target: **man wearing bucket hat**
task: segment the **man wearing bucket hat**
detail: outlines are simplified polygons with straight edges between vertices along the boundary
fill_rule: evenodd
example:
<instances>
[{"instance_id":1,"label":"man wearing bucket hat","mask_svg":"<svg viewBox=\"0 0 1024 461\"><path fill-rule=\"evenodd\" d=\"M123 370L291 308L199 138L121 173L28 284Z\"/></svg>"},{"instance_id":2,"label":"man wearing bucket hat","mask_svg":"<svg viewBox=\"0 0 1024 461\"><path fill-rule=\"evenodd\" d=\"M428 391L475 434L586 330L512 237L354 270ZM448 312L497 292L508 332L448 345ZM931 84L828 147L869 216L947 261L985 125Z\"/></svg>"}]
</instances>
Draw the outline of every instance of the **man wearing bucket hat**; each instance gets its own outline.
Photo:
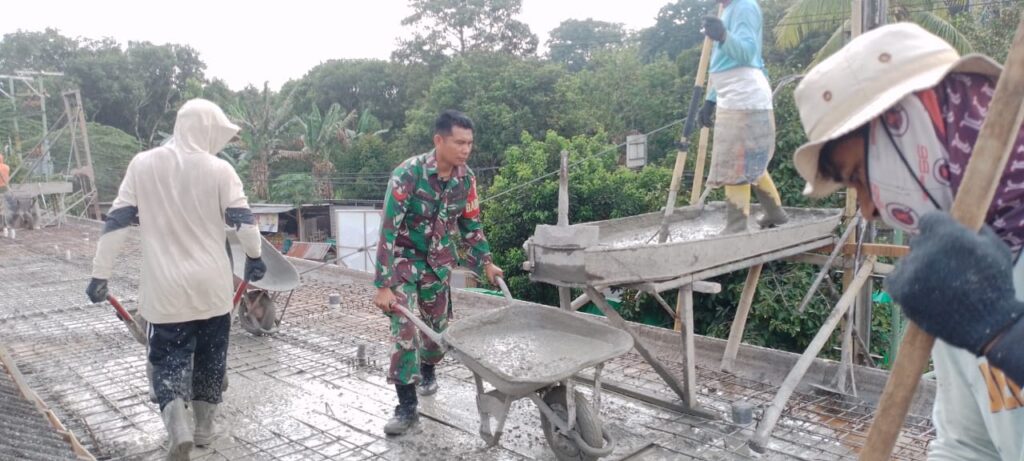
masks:
<instances>
[{"instance_id":1,"label":"man wearing bucket hat","mask_svg":"<svg viewBox=\"0 0 1024 461\"><path fill-rule=\"evenodd\" d=\"M171 142L133 156L109 213L93 259L92 279L85 292L93 303L107 300L107 285L117 258L128 238L128 228L136 218L140 225L143 260L139 290L139 313L148 323L148 362L152 367L151 382L168 435L168 460L189 460L192 446L206 446L226 430L213 424L222 398L231 317L233 278L228 254L225 250L226 224L235 227L246 257L245 279L257 282L267 270L261 258L261 240L240 179L232 166L216 156L239 131L218 106L208 100L194 99L185 103L178 112ZM194 432L187 417L189 405L194 411Z\"/></svg>"},{"instance_id":2,"label":"man wearing bucket hat","mask_svg":"<svg viewBox=\"0 0 1024 461\"><path fill-rule=\"evenodd\" d=\"M444 351L426 336L420 337L413 322L391 309L395 303L412 310L416 304L423 320L437 332L443 332L447 326L450 303L450 279L452 271L460 258L459 247L467 265L494 284L503 271L492 262L490 248L482 229L475 176L466 164L473 148L473 121L465 115L453 109L441 113L435 121L434 150L408 159L395 169L388 184L377 254L374 304L389 316L394 344L387 381L395 385L399 403L383 431L388 435L400 435L408 431L418 418L417 382L419 395L433 395L437 390L435 367L443 358Z\"/></svg>"},{"instance_id":3,"label":"man wearing bucket hat","mask_svg":"<svg viewBox=\"0 0 1024 461\"><path fill-rule=\"evenodd\" d=\"M1018 384L1024 380L1024 357L1019 348L1024 341L1024 304L1016 299L1024 295L1024 264L1012 262L1024 244L1024 134L1019 134L985 221L989 226L978 235L957 224L946 212L954 202L1002 67L981 54L962 57L947 43L914 24L903 23L881 27L860 36L815 67L806 76L794 94L809 141L794 153L794 165L807 184L803 194L820 198L846 186L856 189L862 215L914 234L910 252L885 283L909 318L938 339L932 354L938 384L933 419L938 437L931 447L929 459L979 459L1024 460L1024 397Z\"/></svg>"},{"instance_id":4,"label":"man wearing bucket hat","mask_svg":"<svg viewBox=\"0 0 1024 461\"><path fill-rule=\"evenodd\" d=\"M766 169L774 153L775 131L771 89L765 73L762 52L762 14L756 0L718 0L725 5L721 19L711 16L704 18L704 33L715 42L709 68L711 89L699 115L701 125L714 128L712 163L707 181L708 187L724 186L727 200L727 222L724 235L748 230L751 185L765 213L757 219L759 227L770 227L783 224L789 220L781 205L780 195Z\"/></svg>"}]
</instances>

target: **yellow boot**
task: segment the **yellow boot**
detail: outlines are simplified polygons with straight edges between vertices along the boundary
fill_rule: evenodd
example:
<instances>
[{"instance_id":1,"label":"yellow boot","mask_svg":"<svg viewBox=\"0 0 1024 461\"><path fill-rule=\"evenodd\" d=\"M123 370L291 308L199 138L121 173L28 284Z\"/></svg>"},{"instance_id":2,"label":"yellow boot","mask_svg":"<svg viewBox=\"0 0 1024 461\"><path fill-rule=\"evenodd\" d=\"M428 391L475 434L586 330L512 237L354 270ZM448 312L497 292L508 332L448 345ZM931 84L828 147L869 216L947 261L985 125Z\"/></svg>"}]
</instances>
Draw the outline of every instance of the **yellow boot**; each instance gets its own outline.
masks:
<instances>
[{"instance_id":1,"label":"yellow boot","mask_svg":"<svg viewBox=\"0 0 1024 461\"><path fill-rule=\"evenodd\" d=\"M781 199L777 189L771 177L766 172L753 184L753 189L763 210L763 214L757 218L758 225L762 228L768 228L778 226L788 222L788 216L781 206Z\"/></svg>"},{"instance_id":2,"label":"yellow boot","mask_svg":"<svg viewBox=\"0 0 1024 461\"><path fill-rule=\"evenodd\" d=\"M748 221L750 206L750 195L751 187L748 183L742 185L729 185L725 186L726 203L726 227L719 235L724 235L748 231Z\"/></svg>"}]
</instances>

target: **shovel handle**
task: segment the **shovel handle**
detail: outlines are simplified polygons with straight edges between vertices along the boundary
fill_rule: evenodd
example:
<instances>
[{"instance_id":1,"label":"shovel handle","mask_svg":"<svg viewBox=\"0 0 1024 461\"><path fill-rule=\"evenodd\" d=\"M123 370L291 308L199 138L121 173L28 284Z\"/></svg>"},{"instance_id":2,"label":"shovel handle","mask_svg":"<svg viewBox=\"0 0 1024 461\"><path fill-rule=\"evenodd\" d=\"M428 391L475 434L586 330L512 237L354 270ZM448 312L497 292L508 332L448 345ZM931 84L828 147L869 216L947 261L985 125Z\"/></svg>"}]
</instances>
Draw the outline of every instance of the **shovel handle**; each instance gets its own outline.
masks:
<instances>
[{"instance_id":1,"label":"shovel handle","mask_svg":"<svg viewBox=\"0 0 1024 461\"><path fill-rule=\"evenodd\" d=\"M514 300L514 299L503 277L496 277L496 281L498 285L503 293L507 301L511 304Z\"/></svg>"},{"instance_id":2,"label":"shovel handle","mask_svg":"<svg viewBox=\"0 0 1024 461\"><path fill-rule=\"evenodd\" d=\"M448 349L447 344L443 341L442 336L435 331L418 317L414 315L404 306L398 303L396 303L391 306L392 312L404 316L412 322L420 330L421 334L425 335L435 343L439 345L443 349Z\"/></svg>"}]
</instances>

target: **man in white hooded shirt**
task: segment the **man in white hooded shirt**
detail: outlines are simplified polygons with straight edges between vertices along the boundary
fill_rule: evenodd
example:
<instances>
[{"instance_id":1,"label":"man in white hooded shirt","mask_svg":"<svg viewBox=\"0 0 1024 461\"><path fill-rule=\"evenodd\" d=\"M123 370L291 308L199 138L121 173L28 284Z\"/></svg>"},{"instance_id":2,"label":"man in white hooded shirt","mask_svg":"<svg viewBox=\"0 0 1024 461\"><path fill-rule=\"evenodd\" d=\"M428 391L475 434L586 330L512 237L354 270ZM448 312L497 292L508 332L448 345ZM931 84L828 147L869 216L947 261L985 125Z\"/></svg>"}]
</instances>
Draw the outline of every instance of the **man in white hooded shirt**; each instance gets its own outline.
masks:
<instances>
[{"instance_id":1,"label":"man in white hooded shirt","mask_svg":"<svg viewBox=\"0 0 1024 461\"><path fill-rule=\"evenodd\" d=\"M107 300L107 281L128 234L126 230L137 217L140 226L143 258L139 297L139 313L149 324L149 362L153 369L152 383L169 437L167 460L188 459L193 445L206 446L218 435L213 423L221 396L226 364L233 280L229 255L226 250L226 224L235 227L246 255L245 278L254 281L261 279L266 269L261 257L261 239L237 173L230 164L216 156L239 131L218 106L204 99L189 100L178 112L171 143L137 154L130 162L97 246L91 281L86 293L93 302ZM186 419L189 402L195 411L194 435Z\"/></svg>"}]
</instances>

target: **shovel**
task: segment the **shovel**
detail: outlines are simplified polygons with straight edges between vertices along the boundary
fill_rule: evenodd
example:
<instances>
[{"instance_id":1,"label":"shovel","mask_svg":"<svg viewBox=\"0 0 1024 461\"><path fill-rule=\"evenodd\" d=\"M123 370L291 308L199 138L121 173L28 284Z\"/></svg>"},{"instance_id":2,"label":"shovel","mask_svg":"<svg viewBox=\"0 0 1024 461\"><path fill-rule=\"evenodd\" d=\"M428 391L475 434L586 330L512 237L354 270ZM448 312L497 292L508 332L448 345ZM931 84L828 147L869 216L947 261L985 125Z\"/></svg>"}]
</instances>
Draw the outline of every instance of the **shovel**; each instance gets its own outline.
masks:
<instances>
[{"instance_id":1,"label":"shovel","mask_svg":"<svg viewBox=\"0 0 1024 461\"><path fill-rule=\"evenodd\" d=\"M136 322L132 316L120 303L114 296L108 294L107 300L114 308L119 319L123 321L131 334L138 342L144 345L148 344L147 337Z\"/></svg>"}]
</instances>

